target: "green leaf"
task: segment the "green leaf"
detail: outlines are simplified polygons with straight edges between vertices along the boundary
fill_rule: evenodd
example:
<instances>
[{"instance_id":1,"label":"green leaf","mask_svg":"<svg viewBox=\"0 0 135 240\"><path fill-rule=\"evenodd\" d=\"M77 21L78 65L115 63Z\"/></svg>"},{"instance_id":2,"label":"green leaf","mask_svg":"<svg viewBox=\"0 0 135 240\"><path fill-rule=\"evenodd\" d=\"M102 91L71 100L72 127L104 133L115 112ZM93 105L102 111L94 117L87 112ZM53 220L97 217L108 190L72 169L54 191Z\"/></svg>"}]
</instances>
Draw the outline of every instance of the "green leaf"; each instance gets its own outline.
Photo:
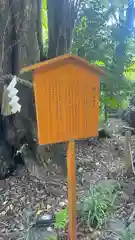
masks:
<instances>
[{"instance_id":1,"label":"green leaf","mask_svg":"<svg viewBox=\"0 0 135 240\"><path fill-rule=\"evenodd\" d=\"M65 229L66 226L68 221L68 212L67 208L64 209L60 211L61 212L56 213L55 218L55 223L54 224L55 228L58 228Z\"/></svg>"},{"instance_id":2,"label":"green leaf","mask_svg":"<svg viewBox=\"0 0 135 240\"><path fill-rule=\"evenodd\" d=\"M94 62L97 66L102 67L106 66L105 65L105 63L101 61L96 61Z\"/></svg>"},{"instance_id":3,"label":"green leaf","mask_svg":"<svg viewBox=\"0 0 135 240\"><path fill-rule=\"evenodd\" d=\"M43 35L43 42L45 45L46 40L47 42L48 36L48 23L47 8L47 0L43 0L42 3L42 21Z\"/></svg>"}]
</instances>

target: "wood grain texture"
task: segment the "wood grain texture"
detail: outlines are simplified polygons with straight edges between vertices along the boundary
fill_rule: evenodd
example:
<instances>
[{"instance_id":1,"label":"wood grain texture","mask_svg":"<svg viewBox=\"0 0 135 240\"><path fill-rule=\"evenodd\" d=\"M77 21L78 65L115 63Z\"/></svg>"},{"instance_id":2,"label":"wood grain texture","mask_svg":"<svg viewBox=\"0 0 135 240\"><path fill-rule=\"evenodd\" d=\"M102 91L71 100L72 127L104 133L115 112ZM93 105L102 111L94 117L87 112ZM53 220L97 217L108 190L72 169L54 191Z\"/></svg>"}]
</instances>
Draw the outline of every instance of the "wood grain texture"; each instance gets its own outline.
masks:
<instances>
[{"instance_id":1,"label":"wood grain texture","mask_svg":"<svg viewBox=\"0 0 135 240\"><path fill-rule=\"evenodd\" d=\"M71 64L67 64L61 67L52 69L53 70L47 72L43 69L39 69L34 72L34 84L35 98L37 118L38 136L39 144L48 144L60 142L65 142L71 139L79 139L84 138L93 137L98 135L98 126L99 104L100 80L99 75L97 75L93 72L88 72L85 68L81 67Z\"/></svg>"}]
</instances>

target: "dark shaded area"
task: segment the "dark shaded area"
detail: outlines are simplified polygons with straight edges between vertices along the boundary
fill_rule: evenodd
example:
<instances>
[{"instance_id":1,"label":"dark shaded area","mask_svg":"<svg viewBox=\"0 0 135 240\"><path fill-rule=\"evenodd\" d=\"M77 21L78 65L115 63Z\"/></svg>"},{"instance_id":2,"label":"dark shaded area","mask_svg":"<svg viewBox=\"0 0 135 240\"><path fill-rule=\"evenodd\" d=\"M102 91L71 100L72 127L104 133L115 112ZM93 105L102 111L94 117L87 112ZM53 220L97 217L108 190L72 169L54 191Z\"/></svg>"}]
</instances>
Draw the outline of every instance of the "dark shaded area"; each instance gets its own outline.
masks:
<instances>
[{"instance_id":1,"label":"dark shaded area","mask_svg":"<svg viewBox=\"0 0 135 240\"><path fill-rule=\"evenodd\" d=\"M106 138L111 138L112 137L110 132L109 134L109 131L106 130L102 128L100 129L99 129L98 133L98 137L99 139Z\"/></svg>"},{"instance_id":2,"label":"dark shaded area","mask_svg":"<svg viewBox=\"0 0 135 240\"><path fill-rule=\"evenodd\" d=\"M16 169L17 169L18 165L24 165L24 162L22 158L21 153L17 152L19 151L23 144L28 143L29 148L34 152L35 146L35 144L33 147L33 143L34 142L32 134L30 121L19 114L12 114L14 115L4 116L0 115L0 179L6 178L13 174Z\"/></svg>"},{"instance_id":3,"label":"dark shaded area","mask_svg":"<svg viewBox=\"0 0 135 240\"><path fill-rule=\"evenodd\" d=\"M123 120L128 123L131 128L135 128L135 96L132 96L130 99L128 108L124 111L123 110L122 119Z\"/></svg>"},{"instance_id":4,"label":"dark shaded area","mask_svg":"<svg viewBox=\"0 0 135 240\"><path fill-rule=\"evenodd\" d=\"M19 144L18 147L17 149L16 140L17 140L18 144L25 142L24 135L24 134L17 135L17 136L19 139L16 139L16 136L15 131L13 131L13 127L14 115L9 115L11 116L3 117L1 114L0 117L0 179L3 179L8 177L13 174L16 169L17 169L18 165L24 165L24 162L22 158L21 153L17 152L18 148L19 149ZM20 140L20 143L19 141Z\"/></svg>"},{"instance_id":5,"label":"dark shaded area","mask_svg":"<svg viewBox=\"0 0 135 240\"><path fill-rule=\"evenodd\" d=\"M3 178L0 179L5 179L13 175L14 175L15 172L19 166L23 167L25 164L23 159L21 155L21 153L18 153L13 159L13 165L10 166L10 167L3 177Z\"/></svg>"}]
</instances>

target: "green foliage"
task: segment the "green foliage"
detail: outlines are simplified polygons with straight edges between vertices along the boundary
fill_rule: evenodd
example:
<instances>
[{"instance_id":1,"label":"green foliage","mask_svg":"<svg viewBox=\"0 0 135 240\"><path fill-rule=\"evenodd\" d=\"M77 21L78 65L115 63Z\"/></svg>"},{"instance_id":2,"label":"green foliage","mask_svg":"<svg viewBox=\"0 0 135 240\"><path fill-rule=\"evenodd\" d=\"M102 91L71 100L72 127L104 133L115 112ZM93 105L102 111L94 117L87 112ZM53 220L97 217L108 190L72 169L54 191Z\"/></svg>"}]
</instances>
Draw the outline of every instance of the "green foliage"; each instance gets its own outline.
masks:
<instances>
[{"instance_id":1,"label":"green foliage","mask_svg":"<svg viewBox=\"0 0 135 240\"><path fill-rule=\"evenodd\" d=\"M119 239L122 240L134 240L135 238L135 231L132 231L128 228L127 227L121 235Z\"/></svg>"},{"instance_id":2,"label":"green foliage","mask_svg":"<svg viewBox=\"0 0 135 240\"><path fill-rule=\"evenodd\" d=\"M47 9L47 0L43 0L42 3L42 23L43 37L43 42L45 48L47 43L48 37L48 24Z\"/></svg>"},{"instance_id":3,"label":"green foliage","mask_svg":"<svg viewBox=\"0 0 135 240\"><path fill-rule=\"evenodd\" d=\"M110 40L111 33L110 29L107 25L108 20L111 13L110 9L105 10L103 6L100 1L88 0L87 5L83 7L82 11L80 13L74 30L73 47L72 52L77 53L79 49L79 55L86 58L89 62L96 61L105 62L110 60L111 55L113 47L113 45L111 41Z\"/></svg>"},{"instance_id":4,"label":"green foliage","mask_svg":"<svg viewBox=\"0 0 135 240\"><path fill-rule=\"evenodd\" d=\"M125 70L124 74L126 78L130 80L134 80L135 82L135 58L132 59L132 60Z\"/></svg>"},{"instance_id":5,"label":"green foliage","mask_svg":"<svg viewBox=\"0 0 135 240\"><path fill-rule=\"evenodd\" d=\"M104 97L104 102L108 108L109 109L113 110L114 109L123 109L123 110L127 108L128 106L128 92L126 98L127 99L123 99L125 98L125 94L124 93L120 93L122 94L118 96L117 95L108 97Z\"/></svg>"},{"instance_id":6,"label":"green foliage","mask_svg":"<svg viewBox=\"0 0 135 240\"><path fill-rule=\"evenodd\" d=\"M125 39L125 34L124 28L122 24L119 20L119 16L123 10L123 6L128 6L128 0L111 1L111 6L109 1L107 0L96 1L92 0L88 0L86 6L85 4L79 14L74 31L73 46L72 52L78 54L82 57L86 58L90 63L94 63L99 66L104 68L107 74L107 86L105 89L103 85L101 96L101 109L106 104L110 108L125 108L127 104L129 95L131 95L135 89L134 85L129 84L128 79L135 80L135 75L134 70L135 66L134 62L135 44L133 34L129 34L126 38L126 45L123 45L123 38ZM117 46L119 46L119 50L121 51L121 54L117 54ZM127 24L126 19L124 19L124 24ZM121 75L122 70L124 70L123 75ZM131 33L131 30L127 32Z\"/></svg>"},{"instance_id":7,"label":"green foliage","mask_svg":"<svg viewBox=\"0 0 135 240\"><path fill-rule=\"evenodd\" d=\"M105 225L106 217L110 214L111 214L114 208L117 196L116 187L117 186L114 186L110 185L106 188L102 186L98 185L99 186L94 186L90 187L89 191L88 196L86 196L80 204L80 209L79 213L81 218L83 222L89 226L96 227L101 227L104 223Z\"/></svg>"},{"instance_id":8,"label":"green foliage","mask_svg":"<svg viewBox=\"0 0 135 240\"><path fill-rule=\"evenodd\" d=\"M54 224L55 228L64 229L65 229L66 226L68 221L68 211L66 207L64 210L63 208L60 212L56 213L55 218L55 223Z\"/></svg>"},{"instance_id":9,"label":"green foliage","mask_svg":"<svg viewBox=\"0 0 135 240\"><path fill-rule=\"evenodd\" d=\"M94 64L95 64L99 67L104 67L105 66L104 62L100 61L95 61Z\"/></svg>"},{"instance_id":10,"label":"green foliage","mask_svg":"<svg viewBox=\"0 0 135 240\"><path fill-rule=\"evenodd\" d=\"M120 107L121 105L121 101L118 100L121 100L116 98L118 97L112 98L114 97L106 97L105 96L104 101L110 109L115 109Z\"/></svg>"}]
</instances>

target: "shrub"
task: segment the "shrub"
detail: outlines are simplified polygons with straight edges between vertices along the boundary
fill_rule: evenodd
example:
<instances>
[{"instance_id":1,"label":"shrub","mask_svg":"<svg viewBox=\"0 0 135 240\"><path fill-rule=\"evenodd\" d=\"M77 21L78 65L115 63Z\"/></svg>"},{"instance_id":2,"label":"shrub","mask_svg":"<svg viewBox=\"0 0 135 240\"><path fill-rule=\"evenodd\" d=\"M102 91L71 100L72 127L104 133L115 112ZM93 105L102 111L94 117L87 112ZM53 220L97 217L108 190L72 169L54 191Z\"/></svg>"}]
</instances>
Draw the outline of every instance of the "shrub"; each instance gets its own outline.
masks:
<instances>
[{"instance_id":1,"label":"shrub","mask_svg":"<svg viewBox=\"0 0 135 240\"><path fill-rule=\"evenodd\" d=\"M133 231L128 228L126 229L125 230L122 234L121 233L120 240L135 240L135 231Z\"/></svg>"},{"instance_id":2,"label":"shrub","mask_svg":"<svg viewBox=\"0 0 135 240\"><path fill-rule=\"evenodd\" d=\"M116 186L109 185L107 188L97 185L99 186L94 186L90 187L88 194L82 201L80 204L80 207L79 214L81 218L81 219L87 226L97 228L97 227L101 227L104 223L105 224L107 216L112 213L114 208L117 196Z\"/></svg>"}]
</instances>

